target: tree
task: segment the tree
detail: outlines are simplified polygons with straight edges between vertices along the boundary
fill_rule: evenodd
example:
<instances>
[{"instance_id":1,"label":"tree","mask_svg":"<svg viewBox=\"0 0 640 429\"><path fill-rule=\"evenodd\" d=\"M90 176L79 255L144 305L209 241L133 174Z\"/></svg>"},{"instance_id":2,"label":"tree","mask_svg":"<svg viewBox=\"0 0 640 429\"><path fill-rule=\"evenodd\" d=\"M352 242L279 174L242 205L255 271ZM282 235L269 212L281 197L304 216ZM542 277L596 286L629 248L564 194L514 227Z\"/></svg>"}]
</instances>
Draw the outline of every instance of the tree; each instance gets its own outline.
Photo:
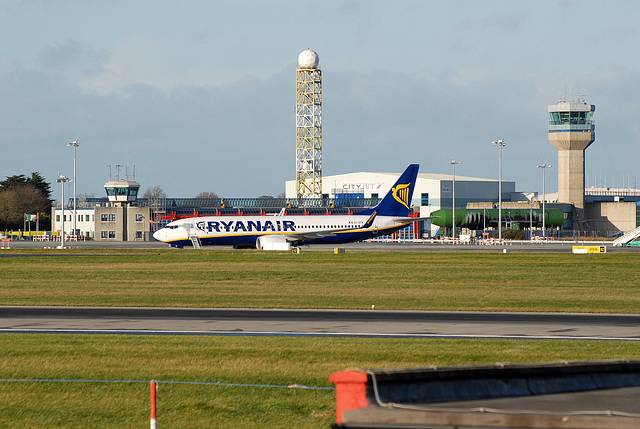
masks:
<instances>
[{"instance_id":1,"label":"tree","mask_svg":"<svg viewBox=\"0 0 640 429\"><path fill-rule=\"evenodd\" d=\"M0 191L0 229L21 229L23 226L24 214L38 214L41 219L41 227L46 229L50 222L50 216L49 212L51 203L42 190L35 185L30 183L24 183L15 185L9 188Z\"/></svg>"},{"instance_id":2,"label":"tree","mask_svg":"<svg viewBox=\"0 0 640 429\"><path fill-rule=\"evenodd\" d=\"M2 181L0 181L0 190L6 190L11 189L17 185L26 183L27 178L23 175L15 175L11 176L7 176L6 180Z\"/></svg>"},{"instance_id":3,"label":"tree","mask_svg":"<svg viewBox=\"0 0 640 429\"><path fill-rule=\"evenodd\" d=\"M96 197L95 193L81 193L77 195L77 199L79 204L84 203L86 203L87 199L92 198L96 198Z\"/></svg>"},{"instance_id":4,"label":"tree","mask_svg":"<svg viewBox=\"0 0 640 429\"><path fill-rule=\"evenodd\" d=\"M30 177L23 175L19 175L7 176L5 180L0 181L0 229L21 229L23 226L24 214L38 214L40 218L40 224L41 228L46 229L50 228L50 209L52 204L51 193L51 185L37 172L32 172Z\"/></svg>"},{"instance_id":5,"label":"tree","mask_svg":"<svg viewBox=\"0 0 640 429\"><path fill-rule=\"evenodd\" d=\"M32 172L30 177L26 177L22 175L7 176L6 180L0 182L0 191L4 190L8 190L20 185L27 184L33 185L35 188L40 190L50 203L52 202L51 197L51 185L47 182L45 180L39 172Z\"/></svg>"},{"instance_id":6,"label":"tree","mask_svg":"<svg viewBox=\"0 0 640 429\"><path fill-rule=\"evenodd\" d=\"M142 198L149 199L158 199L167 198L167 196L163 189L160 186L156 185L157 186L153 186L146 189L142 197Z\"/></svg>"},{"instance_id":7,"label":"tree","mask_svg":"<svg viewBox=\"0 0 640 429\"><path fill-rule=\"evenodd\" d=\"M198 194L195 198L206 198L215 199L219 198L218 194L217 194L213 192L209 192L205 191Z\"/></svg>"}]
</instances>

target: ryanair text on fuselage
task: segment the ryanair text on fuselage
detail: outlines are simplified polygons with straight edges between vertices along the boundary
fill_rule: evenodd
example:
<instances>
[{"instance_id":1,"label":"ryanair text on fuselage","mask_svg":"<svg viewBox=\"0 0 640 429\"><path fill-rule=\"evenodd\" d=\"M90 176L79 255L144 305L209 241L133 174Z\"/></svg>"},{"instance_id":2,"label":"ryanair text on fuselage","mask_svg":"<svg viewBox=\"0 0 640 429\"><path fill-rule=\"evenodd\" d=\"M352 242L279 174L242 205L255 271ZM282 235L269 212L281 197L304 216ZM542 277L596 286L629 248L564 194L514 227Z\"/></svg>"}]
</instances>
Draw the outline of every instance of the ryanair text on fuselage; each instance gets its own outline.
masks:
<instances>
[{"instance_id":1,"label":"ryanair text on fuselage","mask_svg":"<svg viewBox=\"0 0 640 429\"><path fill-rule=\"evenodd\" d=\"M226 221L222 220L218 221L201 221L196 223L196 227L200 230L207 233L218 232L276 232L295 232L296 230L295 222L291 220L274 220L276 221L268 220L263 221L259 220L255 221L231 220Z\"/></svg>"}]
</instances>

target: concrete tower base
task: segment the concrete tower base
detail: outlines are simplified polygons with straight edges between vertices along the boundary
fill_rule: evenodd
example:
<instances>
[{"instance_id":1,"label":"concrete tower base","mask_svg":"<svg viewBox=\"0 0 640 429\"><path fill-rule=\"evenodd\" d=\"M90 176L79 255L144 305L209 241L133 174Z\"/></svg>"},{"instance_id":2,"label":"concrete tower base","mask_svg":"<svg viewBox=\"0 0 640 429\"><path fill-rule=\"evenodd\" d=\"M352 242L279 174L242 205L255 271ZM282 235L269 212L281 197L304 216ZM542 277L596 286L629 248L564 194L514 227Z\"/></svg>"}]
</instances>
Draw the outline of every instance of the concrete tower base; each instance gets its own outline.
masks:
<instances>
[{"instance_id":1,"label":"concrete tower base","mask_svg":"<svg viewBox=\"0 0 640 429\"><path fill-rule=\"evenodd\" d=\"M549 133L549 142L555 146L558 150L558 202L572 203L578 208L584 208L585 149L594 141L593 133L589 132L557 132L555 133Z\"/></svg>"}]
</instances>

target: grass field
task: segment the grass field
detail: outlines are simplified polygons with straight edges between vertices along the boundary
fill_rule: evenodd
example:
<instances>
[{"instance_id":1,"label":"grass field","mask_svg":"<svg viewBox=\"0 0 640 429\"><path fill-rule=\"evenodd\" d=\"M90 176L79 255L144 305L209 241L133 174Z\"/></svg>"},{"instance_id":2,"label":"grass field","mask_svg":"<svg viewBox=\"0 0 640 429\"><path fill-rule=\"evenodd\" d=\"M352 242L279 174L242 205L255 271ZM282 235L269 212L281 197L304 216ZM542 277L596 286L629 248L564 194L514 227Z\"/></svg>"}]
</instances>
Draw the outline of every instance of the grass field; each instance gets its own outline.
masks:
<instances>
[{"instance_id":1,"label":"grass field","mask_svg":"<svg viewBox=\"0 0 640 429\"><path fill-rule=\"evenodd\" d=\"M228 428L286 427L307 428L328 428L335 417L334 391L328 390L162 383L168 381L215 382L261 385L329 387L329 373L350 368L368 368L461 365L501 362L540 362L564 360L640 359L640 344L634 342L298 338L64 335L47 334L0 334L0 377L4 379L110 380L140 380L144 382L89 383L0 381L0 427L25 428L37 427L80 428L147 427L149 416L149 379L161 380L158 396L158 427L185 428L223 427ZM0 305L70 305L293 308L369 308L374 303L377 309L543 311L638 313L640 281L637 254L574 255L570 254L515 254L350 252L340 255L322 252L284 253L248 251L181 251L167 250L68 251L70 256L40 257L43 251L19 251L31 257L0 258ZM71 256L74 252L89 256Z\"/></svg>"},{"instance_id":2,"label":"grass field","mask_svg":"<svg viewBox=\"0 0 640 429\"><path fill-rule=\"evenodd\" d=\"M375 305L377 309L512 311L599 312L640 313L640 255L627 253L590 255L517 253L513 254L489 253L350 252L340 255L324 252L288 253L220 250L203 251L166 250L107 251L75 251L88 256L0 258L0 302L6 305L140 306L365 309ZM41 249L30 254L42 254Z\"/></svg>"},{"instance_id":3,"label":"grass field","mask_svg":"<svg viewBox=\"0 0 640 429\"><path fill-rule=\"evenodd\" d=\"M640 359L640 346L634 342L564 341L370 339L259 337L176 337L27 334L0 334L0 377L7 379L120 380L161 380L158 395L158 428L165 428L328 428L335 419L335 392L328 390L259 387L170 384L161 381L185 381L288 386L294 384L316 387L330 387L328 380L330 373L350 368L375 368L458 365L504 362L533 362L625 358ZM147 427L149 420L149 383L0 382L0 427L23 428L43 427L86 428Z\"/></svg>"}]
</instances>

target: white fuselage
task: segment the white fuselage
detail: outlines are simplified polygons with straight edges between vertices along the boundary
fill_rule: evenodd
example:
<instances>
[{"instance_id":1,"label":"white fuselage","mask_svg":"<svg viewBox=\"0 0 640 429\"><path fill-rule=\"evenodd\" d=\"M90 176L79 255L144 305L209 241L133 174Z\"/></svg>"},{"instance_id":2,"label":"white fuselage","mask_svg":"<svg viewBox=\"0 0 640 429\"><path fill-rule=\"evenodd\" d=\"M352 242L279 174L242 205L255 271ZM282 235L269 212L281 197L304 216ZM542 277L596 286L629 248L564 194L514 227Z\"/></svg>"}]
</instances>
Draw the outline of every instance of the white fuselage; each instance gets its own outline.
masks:
<instances>
[{"instance_id":1,"label":"white fuselage","mask_svg":"<svg viewBox=\"0 0 640 429\"><path fill-rule=\"evenodd\" d=\"M190 245L195 237L203 244L255 246L259 238L288 242L294 245L313 243L343 243L362 240L381 235L389 234L410 224L410 221L400 223L388 216L376 216L368 226L369 215L311 215L281 216L212 216L187 218L172 222L154 234L154 239L175 245Z\"/></svg>"}]
</instances>

